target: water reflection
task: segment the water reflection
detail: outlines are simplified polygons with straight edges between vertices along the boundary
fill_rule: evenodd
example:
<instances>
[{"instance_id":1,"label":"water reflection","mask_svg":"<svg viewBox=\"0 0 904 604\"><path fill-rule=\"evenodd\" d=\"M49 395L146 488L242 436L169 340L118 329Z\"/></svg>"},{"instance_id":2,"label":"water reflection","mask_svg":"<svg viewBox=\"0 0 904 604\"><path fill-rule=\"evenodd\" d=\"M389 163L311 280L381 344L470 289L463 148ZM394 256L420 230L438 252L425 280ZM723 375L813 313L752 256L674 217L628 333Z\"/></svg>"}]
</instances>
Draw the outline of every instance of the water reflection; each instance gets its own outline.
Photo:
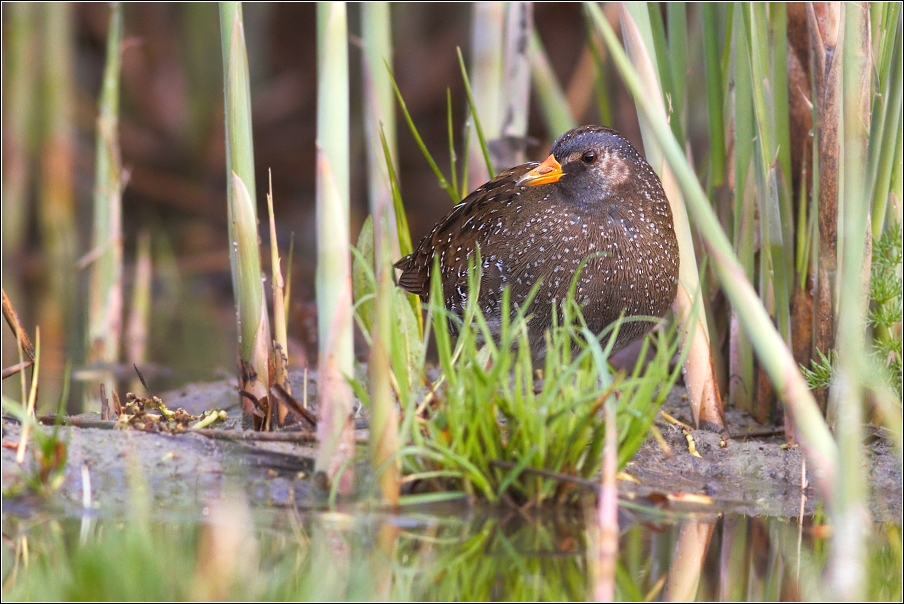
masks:
<instances>
[{"instance_id":1,"label":"water reflection","mask_svg":"<svg viewBox=\"0 0 904 604\"><path fill-rule=\"evenodd\" d=\"M220 375L233 375L235 360L235 318L233 305L223 303L223 292L211 280L197 277L183 278L158 278L159 294L152 309L148 356L153 362L140 365L152 391L157 394L173 388L180 388L193 381L209 380ZM4 267L3 286L18 311L25 328L34 339L36 324L41 330L40 396L37 403L38 413L51 413L57 410L63 386L65 362L72 363L72 377L67 409L68 413L99 412L99 401L85 406L85 398L97 399L100 372L113 372L118 381L117 389L123 397L127 390L142 392L130 386L136 376L131 364L125 363L113 366L94 366L85 363L84 338L80 324L67 315L50 320L47 315L54 307L34 292L23 288L17 279ZM20 362L15 337L2 337L2 358L4 368ZM2 382L3 395L17 401L23 400L19 377ZM72 303L65 305L66 313L80 314L80 297L70 296ZM72 324L64 338L59 329L50 330L46 327L60 323L67 325Z\"/></svg>"},{"instance_id":2,"label":"water reflection","mask_svg":"<svg viewBox=\"0 0 904 604\"><path fill-rule=\"evenodd\" d=\"M98 518L84 542L79 541L79 520L52 520L40 513L27 518L3 514L3 582L5 594L17 598L182 599L204 597L249 599L402 600L584 600L592 597L592 541L595 529L579 508L526 515L502 509L468 508L407 510L397 515L358 509L345 512L316 512L293 509L249 509L244 503L212 502L201 519L177 521L150 520L143 513L133 518ZM800 528L794 519L715 514L633 513L623 516L615 589L617 600L788 600L825 598L819 580L824 563L828 532L818 518L806 518ZM870 599L901 600L901 527L876 524L871 542ZM799 527L803 538L800 555L797 547Z\"/></svg>"}]
</instances>

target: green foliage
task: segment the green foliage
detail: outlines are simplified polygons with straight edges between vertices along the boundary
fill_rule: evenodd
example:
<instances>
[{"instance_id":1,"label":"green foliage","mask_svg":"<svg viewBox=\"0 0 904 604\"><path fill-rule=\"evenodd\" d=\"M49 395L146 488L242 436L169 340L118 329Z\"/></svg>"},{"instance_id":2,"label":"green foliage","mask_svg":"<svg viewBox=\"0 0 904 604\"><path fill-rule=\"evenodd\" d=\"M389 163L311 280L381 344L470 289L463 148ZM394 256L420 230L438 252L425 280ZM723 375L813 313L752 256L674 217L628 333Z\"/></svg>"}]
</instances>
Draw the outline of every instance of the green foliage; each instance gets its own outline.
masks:
<instances>
[{"instance_id":1,"label":"green foliage","mask_svg":"<svg viewBox=\"0 0 904 604\"><path fill-rule=\"evenodd\" d=\"M1 402L4 413L9 413L19 421L23 428L28 424L30 437L28 445L33 460L27 463L20 474L21 480L15 480L3 485L3 497L21 495L25 489L44 498L57 491L62 484L68 458L68 444L59 436L60 421L64 415L67 399L68 401L71 365L67 364L64 372L63 387L57 409L57 421L49 432L39 424L35 417L27 411L25 405L4 397Z\"/></svg>"},{"instance_id":2,"label":"green foliage","mask_svg":"<svg viewBox=\"0 0 904 604\"><path fill-rule=\"evenodd\" d=\"M40 496L48 496L61 486L68 455L68 446L59 437L60 422L68 400L71 371L71 362L66 363L62 382L63 386L57 408L57 418L51 433L47 435L35 416L41 372L41 329L36 329L33 350L24 333L20 333L21 326L14 310L12 320L7 313L7 297L4 290L3 295L4 314L16 335L20 364L26 349L33 362L31 366L30 386L26 390L25 369L21 369L20 377L22 388L20 402L4 396L1 401L3 411L15 417L19 423L19 432L16 444L15 469L10 472L10 480L6 480L6 468L4 472L3 496L17 496L28 490ZM27 463L25 456L28 451L33 459Z\"/></svg>"},{"instance_id":3,"label":"green foliage","mask_svg":"<svg viewBox=\"0 0 904 604\"><path fill-rule=\"evenodd\" d=\"M582 601L587 598L593 562L592 535L580 514L557 513L552 519L527 515L459 514L421 509L395 516L330 514L280 515L276 521L263 510L254 518L237 514L200 523L177 515L166 521L151 519L147 503L136 498L131 517L48 520L43 516L4 518L3 563L3 601L263 600L268 601L350 600L397 601ZM814 530L825 523L817 518L807 521L802 551L797 548L797 523L783 519L727 517L732 520L732 547L718 569L708 559L697 599L717 599L719 583L711 583L718 576L732 599L775 600L795 594L804 599L826 599L823 571L827 561L827 539ZM681 527L660 516L651 539L649 523L634 523L620 538L622 550L616 576L616 593L620 601L648 601L661 590L662 565L668 563L673 548L659 546L674 541ZM867 601L901 601L901 527L890 524L867 529ZM766 571L752 572L748 550L753 546L774 561ZM392 539L380 538L389 529Z\"/></svg>"},{"instance_id":4,"label":"green foliage","mask_svg":"<svg viewBox=\"0 0 904 604\"><path fill-rule=\"evenodd\" d=\"M447 523L440 527L437 539L439 547L429 546L420 535L403 535L398 542L397 557L409 562L398 569L392 591L392 599L400 601L432 600L439 601L584 601L588 594L590 569L584 548L588 545L588 534L575 517L565 517L555 523L488 517L472 523ZM619 586L630 581L630 577L619 577ZM561 548L563 542L572 544L572 548Z\"/></svg>"},{"instance_id":5,"label":"green foliage","mask_svg":"<svg viewBox=\"0 0 904 604\"><path fill-rule=\"evenodd\" d=\"M502 297L499 341L492 338L488 320L477 306L478 272L472 271L469 301L462 321L437 301L429 304L442 375L432 382L419 403L404 410L406 415L417 414L417 428L403 433L410 445L402 451L404 472L430 490L458 490L492 502L504 499L524 502L571 501L581 494L575 483L594 479L600 469L605 423L601 412L604 401L613 396L618 400L619 466L623 466L643 443L654 416L677 377L678 368L670 372L669 365L678 348L674 331L660 335L653 359L645 369L641 360L631 375L612 375L607 363L609 351L587 327L572 296L562 304L562 311L548 335L542 371L538 371L527 340L525 305L510 316L507 290ZM442 300L439 284L435 280L431 300ZM639 358L644 359L651 341L647 341ZM459 335L453 341L452 324Z\"/></svg>"},{"instance_id":6,"label":"green foliage","mask_svg":"<svg viewBox=\"0 0 904 604\"><path fill-rule=\"evenodd\" d=\"M899 401L902 396L902 340L901 326L904 307L902 299L902 231L900 225L894 224L889 226L873 247L870 293L871 305L867 321L873 328L873 342L871 359L874 371L886 385L897 393ZM834 372L835 355L831 352L827 355L817 350L818 358L812 361L810 368L800 367L812 389L827 387L831 384Z\"/></svg>"},{"instance_id":7,"label":"green foliage","mask_svg":"<svg viewBox=\"0 0 904 604\"><path fill-rule=\"evenodd\" d=\"M401 432L403 471L430 491L461 491L493 502L504 498L522 501L574 500L581 492L574 484L594 479L600 469L604 429L602 405L609 396L618 400L619 466L626 464L644 441L657 410L677 379L680 363L669 369L679 346L673 328L647 340L631 375L612 375L607 362L609 350L590 332L571 293L548 336L542 367L536 365L527 341L525 305L510 317L507 289L502 300L501 334L497 342L491 336L487 318L477 306L478 272L472 266L469 301L463 321L438 302L428 304L442 374L430 381L431 370L425 363L428 333L421 340L416 319L402 292L397 289L393 316L397 317L399 330L389 344L395 388L403 413ZM371 228L366 223L355 251L356 318L365 338L369 341L375 285ZM353 380L354 391L368 404L367 387ZM432 300L442 301L439 283L434 278ZM651 345L654 349L652 361L644 365ZM550 477L550 471L567 477Z\"/></svg>"},{"instance_id":8,"label":"green foliage","mask_svg":"<svg viewBox=\"0 0 904 604\"><path fill-rule=\"evenodd\" d=\"M4 397L2 405L4 412L8 412L19 420L23 425L27 423L31 425L30 435L32 436L28 445L33 461L26 461L18 480L14 479L3 486L3 497L22 495L26 491L45 497L57 491L62 484L67 461L68 448L66 443L59 437L58 424L49 433L19 404Z\"/></svg>"},{"instance_id":9,"label":"green foliage","mask_svg":"<svg viewBox=\"0 0 904 604\"><path fill-rule=\"evenodd\" d=\"M877 364L884 369L884 373L889 385L895 389L900 401L902 396L902 336L901 326L904 309L902 274L902 230L900 224L890 224L874 246L870 287L871 309L868 318L869 323L874 327L874 337L873 342Z\"/></svg>"},{"instance_id":10,"label":"green foliage","mask_svg":"<svg viewBox=\"0 0 904 604\"><path fill-rule=\"evenodd\" d=\"M810 368L801 365L801 370L811 389L824 388L830 386L833 377L834 369L835 355L831 350L827 356L821 351L817 350L818 359L812 360Z\"/></svg>"},{"instance_id":11,"label":"green foliage","mask_svg":"<svg viewBox=\"0 0 904 604\"><path fill-rule=\"evenodd\" d=\"M110 526L96 538L83 542L66 540L66 534L56 522L50 525L57 530L41 531L41 544L32 560L11 585L5 582L4 599L61 601L174 600L189 598L188 579L192 576L187 571L194 555L185 543L195 541L197 526L188 531L182 525L174 524L152 525L147 519L137 518L118 526Z\"/></svg>"}]
</instances>

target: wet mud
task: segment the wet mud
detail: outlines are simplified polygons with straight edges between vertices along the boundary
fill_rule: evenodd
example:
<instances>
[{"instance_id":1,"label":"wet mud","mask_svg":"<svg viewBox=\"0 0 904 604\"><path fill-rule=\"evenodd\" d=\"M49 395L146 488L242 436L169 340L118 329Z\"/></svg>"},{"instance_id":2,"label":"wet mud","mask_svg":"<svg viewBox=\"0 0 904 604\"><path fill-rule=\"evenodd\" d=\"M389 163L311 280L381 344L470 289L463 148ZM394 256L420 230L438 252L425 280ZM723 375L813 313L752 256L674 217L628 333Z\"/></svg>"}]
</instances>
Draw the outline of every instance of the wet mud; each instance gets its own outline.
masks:
<instances>
[{"instance_id":1,"label":"wet mud","mask_svg":"<svg viewBox=\"0 0 904 604\"><path fill-rule=\"evenodd\" d=\"M189 433L173 435L138 431L61 426L58 435L67 444L68 458L61 485L49 504L71 513L79 513L88 499L94 509L114 511L128 508L136 488L147 492L153 505L192 515L227 488L244 493L253 506L318 506L326 497L311 486L314 449L306 443L220 440ZM691 454L687 436L679 426L657 418L656 425L666 444L651 437L624 470L631 478L618 483L623 497L645 503L662 495L687 494L711 496L715 510L749 515L794 517L813 514L821 501L812 486L801 489L802 453L798 447L787 447L778 426L760 426L739 410L729 409L726 414L731 437L701 430L690 431L698 457ZM865 466L870 490L870 511L876 521L901 524L902 476L900 460L890 443L873 434L864 445ZM214 407L225 408L231 417L221 429L237 429L241 412L233 383L193 384L159 395L172 410L181 407L193 415ZM26 514L38 501L23 484L37 470L34 455L29 453L22 467L15 462L15 450L2 448L3 509L5 513ZM690 424L690 414L682 387L674 390L663 407L673 417ZM17 443L21 427L14 420L3 418L3 443ZM293 374L293 392L301 400L304 391L302 374ZM316 400L316 378L309 376L307 392L313 408Z\"/></svg>"}]
</instances>

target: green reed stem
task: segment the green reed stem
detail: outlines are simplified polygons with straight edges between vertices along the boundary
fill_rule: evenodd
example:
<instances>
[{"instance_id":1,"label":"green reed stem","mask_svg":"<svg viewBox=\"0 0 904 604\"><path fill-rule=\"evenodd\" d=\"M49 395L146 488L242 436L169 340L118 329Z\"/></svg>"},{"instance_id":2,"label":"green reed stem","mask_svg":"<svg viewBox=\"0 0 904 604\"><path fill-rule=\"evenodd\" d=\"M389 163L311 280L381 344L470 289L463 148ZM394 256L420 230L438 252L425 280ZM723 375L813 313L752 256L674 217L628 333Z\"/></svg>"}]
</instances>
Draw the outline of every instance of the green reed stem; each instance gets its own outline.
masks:
<instances>
[{"instance_id":1,"label":"green reed stem","mask_svg":"<svg viewBox=\"0 0 904 604\"><path fill-rule=\"evenodd\" d=\"M111 15L106 47L106 62L100 98L95 166L94 219L92 250L97 256L91 270L89 299L88 360L113 363L119 361L123 308L122 277L122 247L121 160L118 137L119 95L121 64L122 22L122 6L116 2L111 8ZM112 381L108 386L108 391L112 390Z\"/></svg>"},{"instance_id":2,"label":"green reed stem","mask_svg":"<svg viewBox=\"0 0 904 604\"><path fill-rule=\"evenodd\" d=\"M353 477L352 466L348 463L354 452L351 391L346 380L354 374L352 293L350 283L349 240L349 90L347 14L345 3L331 2L317 4L318 105L317 122L317 186L316 190L318 255L316 283L319 347L318 374L319 419L318 426L318 446L315 463L315 470L325 476L327 483L343 494L350 491Z\"/></svg>"},{"instance_id":3,"label":"green reed stem","mask_svg":"<svg viewBox=\"0 0 904 604\"><path fill-rule=\"evenodd\" d=\"M36 4L22 2L9 4L3 15L8 18L8 32L4 45L4 70L3 77L4 99L3 123L4 139L2 247L5 254L20 253L27 234L26 230L29 212L28 193L31 177L30 154L33 143L38 105L34 101L38 72L37 64L39 32L37 15L39 8Z\"/></svg>"},{"instance_id":4,"label":"green reed stem","mask_svg":"<svg viewBox=\"0 0 904 604\"><path fill-rule=\"evenodd\" d=\"M702 4L703 26L704 61L706 78L708 121L710 140L710 157L709 172L711 185L719 188L725 181L726 171L725 128L723 114L723 82L721 74L719 52L719 33L717 5L710 3Z\"/></svg>"},{"instance_id":5,"label":"green reed stem","mask_svg":"<svg viewBox=\"0 0 904 604\"><path fill-rule=\"evenodd\" d=\"M224 88L226 123L226 149L229 233L233 288L236 300L239 343L239 364L241 389L252 394L260 401L268 400L271 381L270 360L272 342L262 279L256 203L249 72L241 3L220 3L220 24L224 66ZM256 428L269 429L271 410L268 404L257 411L265 416L253 415L254 403L244 396L242 400L246 423L252 419Z\"/></svg>"},{"instance_id":6,"label":"green reed stem","mask_svg":"<svg viewBox=\"0 0 904 604\"><path fill-rule=\"evenodd\" d=\"M400 257L399 236L397 232L397 223L381 136L385 136L390 158L397 157L397 134L393 86L386 67L393 65L393 55L391 17L391 4L387 2L370 2L360 5L363 59L362 66L364 101L364 126L367 158L368 192L370 212L375 217L386 213L389 217L390 240L392 246L391 255L396 258Z\"/></svg>"},{"instance_id":7,"label":"green reed stem","mask_svg":"<svg viewBox=\"0 0 904 604\"><path fill-rule=\"evenodd\" d=\"M869 119L872 69L868 7L860 4L848 4L842 10L844 37L842 52L843 78L843 136L844 162L843 183L844 213L840 231L844 238L841 263L838 327L837 378L830 387L829 405L837 414L835 429L840 452L839 479L829 509L833 530L827 575L832 594L843 599L863 600L866 591L865 542L862 526L868 515L866 507L866 478L863 471L863 430L864 378L868 373L865 333L866 314L868 302L869 251L869 200L868 171L863 169L868 157Z\"/></svg>"}]
</instances>

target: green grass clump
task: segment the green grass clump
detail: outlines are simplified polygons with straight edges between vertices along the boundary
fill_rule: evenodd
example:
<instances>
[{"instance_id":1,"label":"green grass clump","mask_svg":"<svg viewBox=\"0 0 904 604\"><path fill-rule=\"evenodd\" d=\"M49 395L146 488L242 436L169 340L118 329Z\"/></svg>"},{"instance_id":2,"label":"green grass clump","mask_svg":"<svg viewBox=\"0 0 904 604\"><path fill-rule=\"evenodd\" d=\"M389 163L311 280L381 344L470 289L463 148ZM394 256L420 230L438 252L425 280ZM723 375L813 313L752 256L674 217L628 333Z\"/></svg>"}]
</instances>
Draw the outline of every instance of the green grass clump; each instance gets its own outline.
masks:
<instances>
[{"instance_id":1,"label":"green grass clump","mask_svg":"<svg viewBox=\"0 0 904 604\"><path fill-rule=\"evenodd\" d=\"M500 337L494 342L485 316L477 306L478 272L472 269L469 300L463 321L443 307L439 283L435 281L429 309L441 374L431 381L424 354L410 355L410 337L396 337L390 345L407 349L392 356L414 360L418 366L406 366L406 376L396 376L395 384L409 385L413 392L397 387L403 413L400 452L405 482L416 482L430 494L407 497L437 497L436 491L463 493L492 502L503 500L519 502L574 501L585 489L577 488L583 481L593 480L600 470L604 440L603 404L610 397L616 397L620 467L627 463L644 441L655 414L677 379L680 364L669 369L679 345L673 329L658 334L652 361L645 360L655 338L646 339L638 363L630 375L612 373L607 361L610 350L588 328L572 295L561 305L562 312L547 335L546 352L541 368L535 364L527 339L527 304L511 316L507 290L503 295ZM366 274L358 271L358 309L366 311L370 297ZM358 254L357 266L366 265L366 252ZM359 383L355 390L366 397L365 389ZM426 350L427 333L419 350Z\"/></svg>"}]
</instances>

